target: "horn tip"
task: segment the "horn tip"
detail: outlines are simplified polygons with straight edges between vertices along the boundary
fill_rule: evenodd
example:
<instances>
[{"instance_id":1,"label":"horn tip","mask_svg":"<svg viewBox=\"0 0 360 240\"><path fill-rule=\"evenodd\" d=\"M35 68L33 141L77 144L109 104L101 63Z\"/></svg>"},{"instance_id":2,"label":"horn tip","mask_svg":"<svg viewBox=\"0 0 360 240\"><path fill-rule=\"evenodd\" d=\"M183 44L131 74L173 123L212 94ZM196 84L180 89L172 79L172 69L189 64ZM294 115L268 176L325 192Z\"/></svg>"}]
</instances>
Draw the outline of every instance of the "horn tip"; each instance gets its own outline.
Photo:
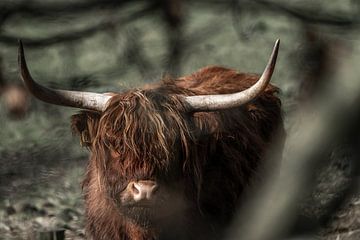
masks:
<instances>
[{"instance_id":1,"label":"horn tip","mask_svg":"<svg viewBox=\"0 0 360 240\"><path fill-rule=\"evenodd\" d=\"M18 42L18 46L19 52L22 52L23 50L23 44L21 39L19 39Z\"/></svg>"},{"instance_id":2,"label":"horn tip","mask_svg":"<svg viewBox=\"0 0 360 240\"><path fill-rule=\"evenodd\" d=\"M275 42L274 49L278 50L279 48L280 43L280 39L277 39Z\"/></svg>"},{"instance_id":3,"label":"horn tip","mask_svg":"<svg viewBox=\"0 0 360 240\"><path fill-rule=\"evenodd\" d=\"M21 66L24 60L23 61L24 55L24 50L22 41L19 38L18 42L19 46L18 47L18 64Z\"/></svg>"},{"instance_id":4,"label":"horn tip","mask_svg":"<svg viewBox=\"0 0 360 240\"><path fill-rule=\"evenodd\" d=\"M275 45L274 45L270 60L271 61L271 65L274 67L275 65L278 53L280 44L280 39L278 39L275 41Z\"/></svg>"}]
</instances>

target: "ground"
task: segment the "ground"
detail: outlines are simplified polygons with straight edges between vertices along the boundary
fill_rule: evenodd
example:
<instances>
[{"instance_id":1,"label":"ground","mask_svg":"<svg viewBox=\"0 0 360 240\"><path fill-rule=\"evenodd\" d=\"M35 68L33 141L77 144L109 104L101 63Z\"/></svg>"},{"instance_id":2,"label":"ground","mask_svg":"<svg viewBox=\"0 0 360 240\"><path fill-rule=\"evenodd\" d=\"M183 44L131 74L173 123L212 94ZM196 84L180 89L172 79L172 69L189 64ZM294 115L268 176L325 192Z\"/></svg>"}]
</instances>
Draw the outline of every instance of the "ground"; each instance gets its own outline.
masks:
<instances>
[{"instance_id":1,"label":"ground","mask_svg":"<svg viewBox=\"0 0 360 240\"><path fill-rule=\"evenodd\" d=\"M75 161L65 168L54 165L50 171L52 176L47 176L43 181L39 181L35 186L28 186L29 179L23 178L18 178L7 186L7 191L3 192L12 197L3 199L0 206L0 239L28 239L38 231L43 231L49 229L65 230L66 239L72 239L76 240L85 239L84 230L84 208L81 187L81 182L86 161L86 159ZM316 239L329 240L359 240L360 232L360 195L354 195L334 216L330 225L322 229L317 235ZM315 214L320 215L326 205L339 191L342 187L346 185L348 179L341 173L332 170L323 174L319 181L317 189L314 192L303 204L303 211L305 215ZM326 182L322 181L326 178ZM8 191L16 191L12 193Z\"/></svg>"}]
</instances>

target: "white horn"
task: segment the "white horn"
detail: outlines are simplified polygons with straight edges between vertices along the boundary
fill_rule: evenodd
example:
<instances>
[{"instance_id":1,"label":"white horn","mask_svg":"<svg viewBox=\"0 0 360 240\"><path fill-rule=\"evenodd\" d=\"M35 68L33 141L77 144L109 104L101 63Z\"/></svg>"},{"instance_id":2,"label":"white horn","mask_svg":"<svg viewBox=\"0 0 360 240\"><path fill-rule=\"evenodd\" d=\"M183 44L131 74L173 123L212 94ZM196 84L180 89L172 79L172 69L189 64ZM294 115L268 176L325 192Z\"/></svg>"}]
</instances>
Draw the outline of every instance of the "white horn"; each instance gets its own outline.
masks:
<instances>
[{"instance_id":1,"label":"white horn","mask_svg":"<svg viewBox=\"0 0 360 240\"><path fill-rule=\"evenodd\" d=\"M187 96L183 99L190 107L189 111L211 111L229 108L240 106L247 103L251 101L261 94L265 89L270 81L272 75L274 70L278 53L280 41L279 38L275 43L273 50L267 65L260 78L254 85L247 89L243 91L235 93L229 94L210 95L192 96Z\"/></svg>"},{"instance_id":2,"label":"white horn","mask_svg":"<svg viewBox=\"0 0 360 240\"><path fill-rule=\"evenodd\" d=\"M101 112L104 111L111 96L103 94L89 92L73 91L61 90L53 89L42 86L34 81L27 67L24 52L23 46L21 41L19 41L18 59L18 63L20 71L21 77L27 89L37 98L45 102L52 104L72 107L91 110L97 111Z\"/></svg>"}]
</instances>

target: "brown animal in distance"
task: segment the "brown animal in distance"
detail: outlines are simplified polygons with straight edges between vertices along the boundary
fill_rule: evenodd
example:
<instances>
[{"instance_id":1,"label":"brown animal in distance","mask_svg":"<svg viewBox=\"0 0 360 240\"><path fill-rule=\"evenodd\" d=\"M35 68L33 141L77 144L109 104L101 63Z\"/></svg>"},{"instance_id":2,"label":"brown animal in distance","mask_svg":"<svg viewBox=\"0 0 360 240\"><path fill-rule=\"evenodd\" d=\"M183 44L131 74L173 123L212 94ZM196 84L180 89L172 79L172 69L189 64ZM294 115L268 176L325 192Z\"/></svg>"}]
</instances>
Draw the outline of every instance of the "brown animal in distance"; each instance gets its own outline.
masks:
<instances>
[{"instance_id":1,"label":"brown animal in distance","mask_svg":"<svg viewBox=\"0 0 360 240\"><path fill-rule=\"evenodd\" d=\"M279 90L269 83L275 64L279 46L277 40L269 61L262 75L239 73L233 70L217 66L206 67L188 76L173 79L169 77L151 87L119 93L103 94L50 89L40 85L33 80L26 65L22 43L19 49L19 65L23 81L33 95L43 101L54 104L86 109L72 117L72 129L81 137L81 143L89 147L91 155L83 185L85 194L86 216L86 231L89 238L94 240L125 239L220 239L233 217L242 194L256 176L267 148L278 131L283 131L283 122L281 112L281 103L276 94Z\"/></svg>"},{"instance_id":2,"label":"brown animal in distance","mask_svg":"<svg viewBox=\"0 0 360 240\"><path fill-rule=\"evenodd\" d=\"M0 99L1 103L0 107L0 111L4 111L10 118L18 120L24 118L29 110L30 105L29 100L30 100L30 96L28 92L23 85L14 84L12 83L8 83L3 75L3 70L2 59L0 56Z\"/></svg>"}]
</instances>

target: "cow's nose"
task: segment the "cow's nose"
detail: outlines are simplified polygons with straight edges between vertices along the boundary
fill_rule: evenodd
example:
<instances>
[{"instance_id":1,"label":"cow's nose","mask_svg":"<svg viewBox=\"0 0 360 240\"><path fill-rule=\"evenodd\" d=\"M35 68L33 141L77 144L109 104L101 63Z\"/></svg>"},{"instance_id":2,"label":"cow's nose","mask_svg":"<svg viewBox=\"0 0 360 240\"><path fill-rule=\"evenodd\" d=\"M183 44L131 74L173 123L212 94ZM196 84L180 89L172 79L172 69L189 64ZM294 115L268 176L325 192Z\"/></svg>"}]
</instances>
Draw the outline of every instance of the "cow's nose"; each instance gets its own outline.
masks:
<instances>
[{"instance_id":1,"label":"cow's nose","mask_svg":"<svg viewBox=\"0 0 360 240\"><path fill-rule=\"evenodd\" d=\"M151 200L158 187L155 181L145 180L141 180L143 181L133 181L129 183L128 187L129 191L133 198L135 202L137 202L143 200Z\"/></svg>"}]
</instances>

